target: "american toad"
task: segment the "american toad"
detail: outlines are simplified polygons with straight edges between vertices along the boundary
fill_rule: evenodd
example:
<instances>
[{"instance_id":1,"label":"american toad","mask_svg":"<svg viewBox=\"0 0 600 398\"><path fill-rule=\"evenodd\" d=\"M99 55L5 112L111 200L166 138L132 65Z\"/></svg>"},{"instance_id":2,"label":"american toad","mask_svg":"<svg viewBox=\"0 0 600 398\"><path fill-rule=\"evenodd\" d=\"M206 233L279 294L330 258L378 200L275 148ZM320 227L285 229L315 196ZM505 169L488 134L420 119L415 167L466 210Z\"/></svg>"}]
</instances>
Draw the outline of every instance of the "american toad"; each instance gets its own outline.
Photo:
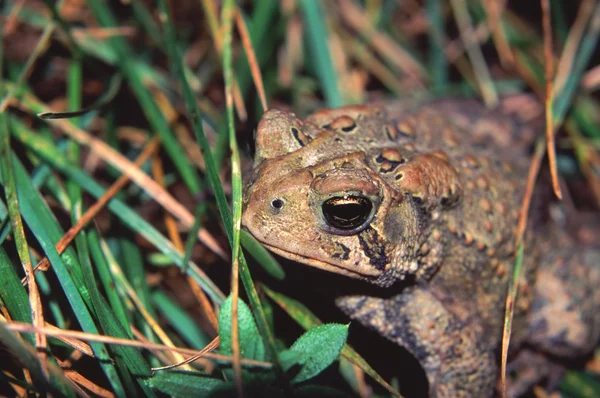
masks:
<instances>
[{"instance_id":1,"label":"american toad","mask_svg":"<svg viewBox=\"0 0 600 398\"><path fill-rule=\"evenodd\" d=\"M482 397L494 395L498 372L498 357L507 287L515 259L515 232L528 169L527 149L534 133L514 119L486 110L475 102L446 100L421 104L409 101L378 105L355 106L319 111L300 121L293 113L276 110L266 112L257 128L255 167L245 191L243 224L265 246L281 256L319 268L387 287L401 279L405 285L400 294L389 298L354 296L338 298L337 304L345 313L412 352L426 372L431 397ZM529 355L549 354L554 358L579 356L590 351L600 335L600 269L600 250L580 246L544 216L544 200L534 199L529 227L525 238L524 273L515 310L512 347L528 347ZM517 381L513 393L522 390Z\"/></svg>"}]
</instances>

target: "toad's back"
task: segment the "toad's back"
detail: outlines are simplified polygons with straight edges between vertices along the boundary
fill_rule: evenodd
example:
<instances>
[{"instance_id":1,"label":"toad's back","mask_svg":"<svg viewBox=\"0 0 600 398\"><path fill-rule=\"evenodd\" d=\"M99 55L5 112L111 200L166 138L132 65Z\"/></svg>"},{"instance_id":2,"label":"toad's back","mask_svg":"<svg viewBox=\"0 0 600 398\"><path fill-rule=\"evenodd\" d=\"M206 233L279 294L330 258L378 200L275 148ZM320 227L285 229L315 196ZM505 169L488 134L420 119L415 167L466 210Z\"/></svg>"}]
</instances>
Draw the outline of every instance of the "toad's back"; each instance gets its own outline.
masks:
<instances>
[{"instance_id":1,"label":"toad's back","mask_svg":"<svg viewBox=\"0 0 600 398\"><path fill-rule=\"evenodd\" d=\"M385 286L409 276L411 283L392 299L369 297L343 297L337 302L348 314L411 351L421 363L429 378L432 394L442 396L491 395L495 379L495 361L493 353L499 342L507 281L515 259L515 236L520 204L524 193L528 164L526 150L533 137L532 132L512 119L493 114L474 102L460 101L442 101L423 105L410 102L348 107L317 112L302 121L290 113L272 110L265 114L257 130L255 168L246 190L243 223L255 237L276 253L303 263ZM528 333L527 314L536 294L533 285L542 245L537 243L538 235L531 230L527 233L525 263L528 271L521 282L520 299L516 308L515 342L525 339ZM593 318L586 337L586 343L597 334L597 319ZM598 280L596 269L590 275Z\"/></svg>"}]
</instances>

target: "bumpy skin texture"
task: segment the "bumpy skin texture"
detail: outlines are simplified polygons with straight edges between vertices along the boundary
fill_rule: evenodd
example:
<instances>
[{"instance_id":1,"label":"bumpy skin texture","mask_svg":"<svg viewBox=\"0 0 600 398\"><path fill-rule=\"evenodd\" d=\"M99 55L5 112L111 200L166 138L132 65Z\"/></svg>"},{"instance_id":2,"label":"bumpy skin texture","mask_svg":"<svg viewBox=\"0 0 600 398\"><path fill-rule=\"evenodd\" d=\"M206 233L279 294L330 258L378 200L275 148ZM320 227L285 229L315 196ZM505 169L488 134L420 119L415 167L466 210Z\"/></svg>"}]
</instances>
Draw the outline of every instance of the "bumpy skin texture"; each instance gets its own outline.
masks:
<instances>
[{"instance_id":1,"label":"bumpy skin texture","mask_svg":"<svg viewBox=\"0 0 600 398\"><path fill-rule=\"evenodd\" d=\"M494 395L497 376L497 350L500 343L506 288L515 259L515 232L528 169L527 147L534 133L510 118L488 111L473 101L440 101L421 105L410 101L318 111L303 120L288 112L273 110L266 112L257 129L255 168L245 190L243 224L257 239L274 252L292 260L387 287L399 279L411 282L399 295L389 298L354 296L338 298L337 304L350 316L409 350L419 361L426 372L432 397L482 397ZM600 333L600 316L596 310L600 300L599 250L580 247L552 224L542 224L543 206L533 203L532 227L526 232L523 276L515 312L512 347L528 342L533 348L559 356L570 357L587 353L594 345ZM357 227L341 229L326 217L328 202L361 201L368 213ZM527 387L516 382L515 394Z\"/></svg>"}]
</instances>

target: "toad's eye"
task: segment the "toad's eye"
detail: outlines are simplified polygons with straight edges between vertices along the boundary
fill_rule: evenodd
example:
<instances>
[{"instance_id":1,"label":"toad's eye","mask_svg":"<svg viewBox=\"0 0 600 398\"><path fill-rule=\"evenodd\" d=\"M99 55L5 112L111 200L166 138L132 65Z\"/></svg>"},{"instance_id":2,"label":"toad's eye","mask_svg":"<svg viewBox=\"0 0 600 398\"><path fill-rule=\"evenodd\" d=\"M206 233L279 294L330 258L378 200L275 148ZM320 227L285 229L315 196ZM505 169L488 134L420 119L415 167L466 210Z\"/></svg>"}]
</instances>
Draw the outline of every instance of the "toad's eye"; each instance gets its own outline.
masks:
<instances>
[{"instance_id":1,"label":"toad's eye","mask_svg":"<svg viewBox=\"0 0 600 398\"><path fill-rule=\"evenodd\" d=\"M278 211L282 209L284 206L285 202L281 199L277 198L278 199L273 199L270 204L271 204L271 206L274 211Z\"/></svg>"},{"instance_id":2,"label":"toad's eye","mask_svg":"<svg viewBox=\"0 0 600 398\"><path fill-rule=\"evenodd\" d=\"M350 233L364 226L370 218L374 204L367 198L360 196L340 196L338 197L333 197L322 203L322 211L325 221L329 227L348 233Z\"/></svg>"}]
</instances>

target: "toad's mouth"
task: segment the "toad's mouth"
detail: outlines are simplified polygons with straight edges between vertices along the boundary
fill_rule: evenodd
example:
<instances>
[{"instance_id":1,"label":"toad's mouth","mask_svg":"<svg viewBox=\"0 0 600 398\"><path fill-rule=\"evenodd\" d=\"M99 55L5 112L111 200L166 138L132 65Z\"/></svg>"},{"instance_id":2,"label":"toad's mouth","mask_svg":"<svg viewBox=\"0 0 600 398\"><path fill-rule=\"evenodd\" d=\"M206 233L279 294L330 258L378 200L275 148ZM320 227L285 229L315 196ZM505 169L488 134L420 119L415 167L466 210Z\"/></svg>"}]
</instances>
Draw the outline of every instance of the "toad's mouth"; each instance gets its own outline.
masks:
<instances>
[{"instance_id":1,"label":"toad's mouth","mask_svg":"<svg viewBox=\"0 0 600 398\"><path fill-rule=\"evenodd\" d=\"M282 249L261 241L262 244L269 250L287 259L311 266L327 271L357 279L375 279L381 276L381 271L373 269L373 272L358 272L339 265L312 258L293 252Z\"/></svg>"}]
</instances>

